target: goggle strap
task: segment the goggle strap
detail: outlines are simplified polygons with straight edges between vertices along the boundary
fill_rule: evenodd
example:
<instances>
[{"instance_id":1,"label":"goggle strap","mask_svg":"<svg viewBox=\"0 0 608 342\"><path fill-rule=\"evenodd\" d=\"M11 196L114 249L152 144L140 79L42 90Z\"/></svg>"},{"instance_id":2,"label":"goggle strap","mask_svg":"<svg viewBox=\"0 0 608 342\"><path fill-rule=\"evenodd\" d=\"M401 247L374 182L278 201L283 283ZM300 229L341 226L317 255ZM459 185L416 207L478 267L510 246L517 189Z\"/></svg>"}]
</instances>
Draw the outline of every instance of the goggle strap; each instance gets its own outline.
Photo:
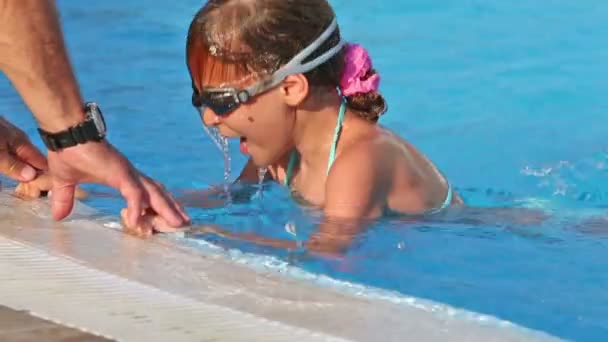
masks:
<instances>
[{"instance_id":1,"label":"goggle strap","mask_svg":"<svg viewBox=\"0 0 608 342\"><path fill-rule=\"evenodd\" d=\"M281 83L287 76L294 74L307 72L312 70L318 66L324 63L339 52L346 43L341 39L339 43L316 58L304 64L301 63L321 46L331 35L337 27L337 20L335 17L326 30L314 41L307 47L294 56L290 61L278 70L267 80L256 83L245 89L250 97L254 96L266 90L274 87Z\"/></svg>"}]
</instances>

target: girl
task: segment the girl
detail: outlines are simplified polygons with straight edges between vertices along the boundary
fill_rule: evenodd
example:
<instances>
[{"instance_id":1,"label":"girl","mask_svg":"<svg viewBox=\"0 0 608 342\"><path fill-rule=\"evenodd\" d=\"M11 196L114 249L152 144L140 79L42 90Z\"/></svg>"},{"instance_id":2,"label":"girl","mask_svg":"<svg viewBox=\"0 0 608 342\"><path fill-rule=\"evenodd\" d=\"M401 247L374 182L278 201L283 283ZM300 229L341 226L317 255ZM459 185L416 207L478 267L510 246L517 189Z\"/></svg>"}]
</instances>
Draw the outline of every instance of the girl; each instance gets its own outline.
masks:
<instances>
[{"instance_id":1,"label":"girl","mask_svg":"<svg viewBox=\"0 0 608 342\"><path fill-rule=\"evenodd\" d=\"M240 139L240 150L250 158L239 179L256 181L258 167L268 167L270 179L285 185L300 199L323 210L325 221L306 245L308 249L333 252L341 251L348 246L353 233L363 229L363 224L346 225L335 223L341 220L360 222L390 213L404 215L431 215L462 202L442 173L417 149L391 131L376 124L379 118L388 108L378 89L380 77L374 69L367 51L360 45L347 43L342 39L334 12L326 0L209 0L196 15L190 26L187 41L187 63L193 86L193 104L199 111L204 124L217 128L223 136ZM163 225L158 218L149 217L149 224L128 228L132 231L148 233ZM289 247L293 242L244 236L260 243ZM215 228L206 227L216 233L230 235Z\"/></svg>"}]
</instances>

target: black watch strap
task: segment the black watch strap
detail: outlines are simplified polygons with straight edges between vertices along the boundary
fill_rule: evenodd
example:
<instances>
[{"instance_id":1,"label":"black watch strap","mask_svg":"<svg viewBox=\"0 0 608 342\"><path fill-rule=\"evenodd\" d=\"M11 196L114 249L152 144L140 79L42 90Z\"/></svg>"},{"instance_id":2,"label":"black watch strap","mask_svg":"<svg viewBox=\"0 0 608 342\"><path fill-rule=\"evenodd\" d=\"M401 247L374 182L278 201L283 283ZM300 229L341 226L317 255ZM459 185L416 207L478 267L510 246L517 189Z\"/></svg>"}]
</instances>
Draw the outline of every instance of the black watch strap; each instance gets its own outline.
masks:
<instances>
[{"instance_id":1,"label":"black watch strap","mask_svg":"<svg viewBox=\"0 0 608 342\"><path fill-rule=\"evenodd\" d=\"M38 128L38 130L42 140L49 150L55 151L92 141L100 141L104 138L100 138L96 125L93 120L88 120L78 125L70 128L64 131L56 133L50 133Z\"/></svg>"}]
</instances>

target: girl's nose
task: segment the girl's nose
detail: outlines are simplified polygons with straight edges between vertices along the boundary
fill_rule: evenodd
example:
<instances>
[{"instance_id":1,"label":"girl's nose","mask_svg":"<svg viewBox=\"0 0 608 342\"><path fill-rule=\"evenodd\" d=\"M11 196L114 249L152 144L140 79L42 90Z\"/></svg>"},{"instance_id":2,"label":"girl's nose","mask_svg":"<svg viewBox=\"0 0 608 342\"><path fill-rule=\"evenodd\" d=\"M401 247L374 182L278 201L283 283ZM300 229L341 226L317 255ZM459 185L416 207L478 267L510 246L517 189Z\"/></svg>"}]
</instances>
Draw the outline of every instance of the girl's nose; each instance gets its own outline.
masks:
<instances>
[{"instance_id":1,"label":"girl's nose","mask_svg":"<svg viewBox=\"0 0 608 342\"><path fill-rule=\"evenodd\" d=\"M219 124L220 122L220 117L215 114L212 110L206 107L205 106L201 114L203 121L204 125L209 126L215 126Z\"/></svg>"}]
</instances>

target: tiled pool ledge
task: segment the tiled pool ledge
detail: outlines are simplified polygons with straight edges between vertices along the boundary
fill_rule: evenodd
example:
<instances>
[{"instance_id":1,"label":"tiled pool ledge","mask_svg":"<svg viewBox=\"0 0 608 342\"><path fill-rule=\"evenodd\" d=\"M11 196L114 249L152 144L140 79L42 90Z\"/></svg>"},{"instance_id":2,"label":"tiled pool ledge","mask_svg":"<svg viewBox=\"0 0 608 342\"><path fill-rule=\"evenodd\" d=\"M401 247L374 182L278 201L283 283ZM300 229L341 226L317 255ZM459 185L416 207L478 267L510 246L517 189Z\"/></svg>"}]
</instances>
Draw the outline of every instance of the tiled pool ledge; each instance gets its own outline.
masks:
<instances>
[{"instance_id":1,"label":"tiled pool ledge","mask_svg":"<svg viewBox=\"0 0 608 342\"><path fill-rule=\"evenodd\" d=\"M232 262L220 255L206 254L189 249L161 236L145 241L121 233L91 219L92 210L80 204L71 219L61 223L54 223L48 218L49 210L44 201L26 202L14 198L5 191L0 193L0 304L18 310L27 310L41 317L118 341L199 341L204 340L249 341L322 340L395 341L413 340L422 341L511 341L554 340L550 336L496 320L463 319L462 311L447 308L443 305L421 307L365 297L291 278L271 271L265 272Z\"/></svg>"}]
</instances>

